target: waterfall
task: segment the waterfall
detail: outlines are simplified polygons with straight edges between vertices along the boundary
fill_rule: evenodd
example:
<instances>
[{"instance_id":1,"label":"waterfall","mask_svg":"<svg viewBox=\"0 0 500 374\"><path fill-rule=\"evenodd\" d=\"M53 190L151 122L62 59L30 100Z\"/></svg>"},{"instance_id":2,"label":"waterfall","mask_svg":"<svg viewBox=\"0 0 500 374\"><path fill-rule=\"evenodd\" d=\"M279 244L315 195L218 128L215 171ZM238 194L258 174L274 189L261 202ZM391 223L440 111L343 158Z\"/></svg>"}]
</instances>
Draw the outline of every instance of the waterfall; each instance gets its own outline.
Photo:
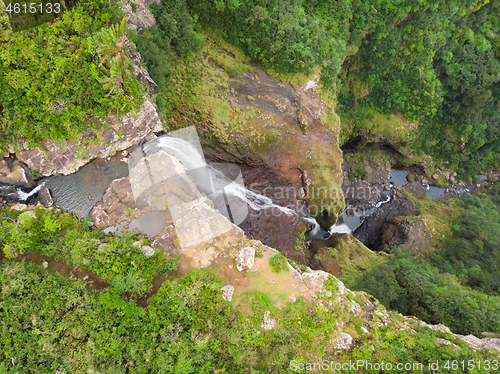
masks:
<instances>
[{"instance_id":1,"label":"waterfall","mask_svg":"<svg viewBox=\"0 0 500 374\"><path fill-rule=\"evenodd\" d=\"M252 191L228 178L223 172L207 164L201 151L201 147L197 147L186 140L169 136L164 136L147 144L143 149L143 153L150 154L161 149L170 154L172 154L182 163L194 180L200 190L208 195L215 194L222 190L226 193L238 198L248 204L253 210L258 211L270 208L275 208L288 215L297 214L294 210L274 204L271 198Z\"/></svg>"},{"instance_id":2,"label":"waterfall","mask_svg":"<svg viewBox=\"0 0 500 374\"><path fill-rule=\"evenodd\" d=\"M23 191L19 189L17 191L17 196L21 201L25 201L29 198L35 194L43 188L45 184L45 182L43 182L41 183L28 193L26 193Z\"/></svg>"},{"instance_id":3,"label":"waterfall","mask_svg":"<svg viewBox=\"0 0 500 374\"><path fill-rule=\"evenodd\" d=\"M345 222L343 222L339 224L335 224L331 226L329 231L330 235L337 234L345 233L350 234L353 232Z\"/></svg>"},{"instance_id":4,"label":"waterfall","mask_svg":"<svg viewBox=\"0 0 500 374\"><path fill-rule=\"evenodd\" d=\"M226 177L223 173L209 165L208 167L215 179L214 185L217 187L224 188L225 192L239 198L250 206L254 210L258 211L269 208L275 208L288 215L292 215L297 214L294 210L274 204L271 198L252 191Z\"/></svg>"}]
</instances>

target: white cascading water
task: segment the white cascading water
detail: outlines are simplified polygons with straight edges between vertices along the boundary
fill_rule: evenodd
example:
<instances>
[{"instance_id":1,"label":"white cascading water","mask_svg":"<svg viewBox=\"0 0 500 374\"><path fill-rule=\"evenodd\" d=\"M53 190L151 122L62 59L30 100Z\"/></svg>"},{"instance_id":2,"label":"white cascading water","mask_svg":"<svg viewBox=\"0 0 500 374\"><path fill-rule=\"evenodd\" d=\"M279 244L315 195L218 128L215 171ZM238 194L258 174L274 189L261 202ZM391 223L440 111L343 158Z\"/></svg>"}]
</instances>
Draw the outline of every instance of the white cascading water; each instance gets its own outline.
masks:
<instances>
[{"instance_id":1,"label":"white cascading water","mask_svg":"<svg viewBox=\"0 0 500 374\"><path fill-rule=\"evenodd\" d=\"M36 187L28 193L25 192L19 189L18 191L17 189L17 196L20 200L25 201L29 198L35 194L43 188L45 184L45 182L41 183Z\"/></svg>"},{"instance_id":2,"label":"white cascading water","mask_svg":"<svg viewBox=\"0 0 500 374\"><path fill-rule=\"evenodd\" d=\"M225 192L234 196L240 199L246 203L253 209L257 211L269 208L276 208L288 215L297 214L291 209L274 204L269 197L256 193L233 181L228 178L220 171L207 164L203 156L198 149L189 142L182 139L165 136L153 142L152 147L145 147L145 152L154 147L160 148L166 152L175 156L186 168L201 190L206 193L214 193L223 188Z\"/></svg>"}]
</instances>

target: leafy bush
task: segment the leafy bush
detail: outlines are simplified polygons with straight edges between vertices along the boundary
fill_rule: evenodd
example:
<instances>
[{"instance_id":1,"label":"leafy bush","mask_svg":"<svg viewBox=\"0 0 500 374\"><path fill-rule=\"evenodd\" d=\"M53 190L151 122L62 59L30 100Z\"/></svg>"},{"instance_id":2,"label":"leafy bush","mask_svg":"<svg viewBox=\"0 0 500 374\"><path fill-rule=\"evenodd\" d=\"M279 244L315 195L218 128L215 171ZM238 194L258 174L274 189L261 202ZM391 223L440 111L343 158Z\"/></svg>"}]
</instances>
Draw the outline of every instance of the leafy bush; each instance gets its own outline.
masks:
<instances>
[{"instance_id":1,"label":"leafy bush","mask_svg":"<svg viewBox=\"0 0 500 374\"><path fill-rule=\"evenodd\" d=\"M384 305L405 315L412 315L432 324L443 323L456 333L481 335L483 331L500 332L500 297L489 297L480 292L471 290L457 283L451 276L439 273L437 269L423 260L415 258L412 254L403 253L381 266L371 269L364 274L363 278L356 288L367 292L374 296Z\"/></svg>"},{"instance_id":2,"label":"leafy bush","mask_svg":"<svg viewBox=\"0 0 500 374\"><path fill-rule=\"evenodd\" d=\"M444 241L443 249L429 257L429 261L442 272L451 274L457 277L461 283L488 294L500 296L500 198L483 194L479 196L465 195L459 199L459 203L465 210L452 224L453 236Z\"/></svg>"},{"instance_id":3,"label":"leafy bush","mask_svg":"<svg viewBox=\"0 0 500 374\"><path fill-rule=\"evenodd\" d=\"M31 146L37 145L45 139L59 140L70 137L79 137L82 129L96 126L92 116L103 116L120 111L130 111L140 106L142 98L141 87L132 75L127 80L125 72L134 68L125 65L122 74L128 87L124 95L110 95L99 81L109 79L111 72L101 67L95 53L98 32L119 21L122 16L117 1L100 0L82 1L51 22L16 33L6 32L2 41L2 53L0 53L0 135L2 139L0 149L6 150L9 143L18 145L22 136Z\"/></svg>"},{"instance_id":4,"label":"leafy bush","mask_svg":"<svg viewBox=\"0 0 500 374\"><path fill-rule=\"evenodd\" d=\"M269 265L270 265L274 272L278 273L282 271L289 271L287 264L287 259L280 253L276 253L269 261Z\"/></svg>"},{"instance_id":5,"label":"leafy bush","mask_svg":"<svg viewBox=\"0 0 500 374\"><path fill-rule=\"evenodd\" d=\"M329 349L341 309L328 310L322 306L299 299L281 309L272 308L272 317L278 321L273 330L261 330L262 316L269 308L264 297L250 294L245 303L251 311L246 313L221 298L222 282L207 270L197 270L181 278L165 281L146 309L125 299L112 287L105 290L90 290L79 280L70 280L44 269L40 265L14 260L0 261L0 292L2 303L0 312L0 371L48 373L60 372L83 373L89 372L188 373L244 372L245 368L259 372L267 372L270 367L276 372L283 373L289 370L291 360L314 362L319 357L331 360L331 355L323 356ZM462 342L455 341L462 349L437 344L435 335L428 330L417 327L418 335L412 335L391 325L360 337L361 344L351 351L338 354L334 360L338 363L361 359L376 362L425 362L438 360L485 360L494 357L474 352ZM333 296L323 301L333 301Z\"/></svg>"},{"instance_id":6,"label":"leafy bush","mask_svg":"<svg viewBox=\"0 0 500 374\"><path fill-rule=\"evenodd\" d=\"M0 221L0 243L7 258L16 258L21 253L37 253L65 261L69 266L77 266L85 270L90 270L111 284L121 292L135 292L140 295L151 290L153 277L159 274L163 275L176 269L177 261L173 259L164 259L162 253L158 251L151 257L146 257L135 243L137 239L128 234L122 236L110 237L99 231L89 230L86 224L78 221L75 216L66 213L36 209L36 218L32 218L25 213L19 224L11 218L5 217Z\"/></svg>"}]
</instances>

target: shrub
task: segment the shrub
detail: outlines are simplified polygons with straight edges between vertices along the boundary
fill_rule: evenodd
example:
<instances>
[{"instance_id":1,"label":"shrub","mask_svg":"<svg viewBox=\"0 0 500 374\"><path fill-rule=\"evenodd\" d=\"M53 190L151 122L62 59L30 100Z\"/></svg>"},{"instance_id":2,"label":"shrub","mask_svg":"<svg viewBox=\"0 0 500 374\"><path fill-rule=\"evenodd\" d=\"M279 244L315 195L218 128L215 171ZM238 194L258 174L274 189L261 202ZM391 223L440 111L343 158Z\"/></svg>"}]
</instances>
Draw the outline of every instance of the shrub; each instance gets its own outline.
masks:
<instances>
[{"instance_id":1,"label":"shrub","mask_svg":"<svg viewBox=\"0 0 500 374\"><path fill-rule=\"evenodd\" d=\"M288 264L286 259L282 254L278 253L277 253L269 260L269 264L273 270L274 272L278 273L282 271L289 271L287 264Z\"/></svg>"}]
</instances>

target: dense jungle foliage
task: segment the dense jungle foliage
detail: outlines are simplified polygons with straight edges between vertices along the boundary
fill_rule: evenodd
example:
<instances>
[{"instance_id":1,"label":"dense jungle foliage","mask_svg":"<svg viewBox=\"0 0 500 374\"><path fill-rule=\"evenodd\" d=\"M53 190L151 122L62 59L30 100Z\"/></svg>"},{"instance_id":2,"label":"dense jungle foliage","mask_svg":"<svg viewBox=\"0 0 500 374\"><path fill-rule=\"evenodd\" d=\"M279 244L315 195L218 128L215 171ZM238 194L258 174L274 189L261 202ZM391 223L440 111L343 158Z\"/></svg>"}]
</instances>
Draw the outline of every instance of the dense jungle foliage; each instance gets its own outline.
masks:
<instances>
[{"instance_id":1,"label":"dense jungle foliage","mask_svg":"<svg viewBox=\"0 0 500 374\"><path fill-rule=\"evenodd\" d=\"M456 333L480 335L484 331L500 333L500 197L494 194L483 194L479 196L465 195L458 200L457 205L465 210L450 224L454 235L444 239L439 250L426 257L417 257L411 252L396 253L388 262L367 271L356 287L376 296L384 305L405 315L409 314L431 323L443 323Z\"/></svg>"},{"instance_id":2,"label":"dense jungle foliage","mask_svg":"<svg viewBox=\"0 0 500 374\"><path fill-rule=\"evenodd\" d=\"M7 258L14 258L26 253L36 253L64 261L71 266L77 266L85 270L90 270L121 292L134 292L139 295L143 294L151 290L151 280L158 275L163 275L177 268L176 260L166 258L158 251L151 257L144 256L140 249L143 243L130 235L110 237L100 231L89 230L87 219L81 222L74 216L60 211L46 211L42 209L36 209L33 215L24 213L15 219L16 215L5 211L5 215L0 215L0 245Z\"/></svg>"},{"instance_id":3,"label":"dense jungle foliage","mask_svg":"<svg viewBox=\"0 0 500 374\"><path fill-rule=\"evenodd\" d=\"M369 336L363 335L360 339L365 343L351 352L345 352L335 357L328 353L331 346L331 332L336 330L338 320L347 313L344 304L333 303L336 295L336 280L327 281L326 287L333 295L320 295L324 303L332 303L330 309L305 301L302 297L280 309L273 307L267 294L249 291L244 297L241 308L223 300L220 291L223 284L210 270L196 270L184 276L166 279L156 293L144 307L130 299L131 291L138 293L151 289L152 275L164 264L158 256L147 259L131 242L130 237L109 236L88 229L85 222L79 222L74 216L37 209L35 215L1 210L1 246L8 258L0 261L0 372L5 373L80 373L95 372L118 373L244 373L246 367L259 373L270 372L283 373L289 371L291 359L300 362L315 362L322 360L345 362L356 359L376 361L425 363L438 360L482 360L495 358L487 353L476 353L464 343L446 334L441 336L456 342L461 349L437 344L437 335L416 325L418 337L393 327L399 317L394 314L388 326L381 326ZM112 284L102 289L90 289L88 284L76 278L67 278L55 271L43 268L40 262L26 261L21 253L39 253L62 259L71 265L89 269ZM266 310L279 322L273 330L261 330L262 316ZM125 288L117 279L120 274L135 279ZM364 321L359 315L350 328L361 331ZM159 274L173 269L168 261ZM14 232L20 239L13 242ZM460 373L460 369L446 372ZM143 286L136 287L138 279Z\"/></svg>"},{"instance_id":4,"label":"dense jungle foliage","mask_svg":"<svg viewBox=\"0 0 500 374\"><path fill-rule=\"evenodd\" d=\"M131 35L142 55L144 63L161 88L157 99L159 108L165 108L175 92L169 89L172 53L184 58L199 50L204 41L203 30L218 30L229 43L242 47L253 60L280 73L309 73L319 68L324 89L332 90L338 97L339 108L349 138L363 134L366 120L370 120L375 112L401 114L405 119L419 124L412 148L430 155L465 178L497 165L500 160L500 84L500 33L499 28L500 4L486 0L393 1L277 0L222 1L164 0L150 5L158 24L136 35ZM2 14L0 31L4 40L1 44L0 104L3 140L16 141L21 135L34 145L48 134L55 139L76 136L83 127L91 125L90 116L136 109L141 97L137 84L116 61L103 64L96 52L100 31L119 23L122 16L118 1L91 0L79 2L65 1L65 11L49 22L13 33L7 15ZM116 84L120 89L109 90Z\"/></svg>"},{"instance_id":5,"label":"dense jungle foliage","mask_svg":"<svg viewBox=\"0 0 500 374\"><path fill-rule=\"evenodd\" d=\"M141 87L133 75L133 68L126 57L128 52L123 44L117 26L123 15L118 2L103 0L80 1L50 22L15 32L11 28L9 18L2 9L0 13L0 136L0 147L5 151L9 143L18 146L23 139L31 145L35 145L48 138L59 140L80 135L81 130L96 126L93 117L126 112L137 108L142 99ZM100 51L110 53L114 56L107 56Z\"/></svg>"},{"instance_id":6,"label":"dense jungle foliage","mask_svg":"<svg viewBox=\"0 0 500 374\"><path fill-rule=\"evenodd\" d=\"M137 44L154 78L164 82L168 82L169 66L159 62L166 60L171 46L182 56L198 50L203 37L192 30L203 29L218 30L229 43L242 47L253 60L278 72L310 74L314 69L320 69L323 88L331 90L338 95L338 111L342 116L344 129L351 138L364 134L365 121L373 119L373 111L388 114L401 114L405 119L419 124L412 147L414 151L431 155L439 163L456 171L461 179L500 164L500 84L500 33L499 29L500 5L492 1L379 1L369 2L358 0L345 1L299 0L229 1L163 0L151 7L159 21L157 25L141 33ZM159 95L163 105L169 98Z\"/></svg>"}]
</instances>

